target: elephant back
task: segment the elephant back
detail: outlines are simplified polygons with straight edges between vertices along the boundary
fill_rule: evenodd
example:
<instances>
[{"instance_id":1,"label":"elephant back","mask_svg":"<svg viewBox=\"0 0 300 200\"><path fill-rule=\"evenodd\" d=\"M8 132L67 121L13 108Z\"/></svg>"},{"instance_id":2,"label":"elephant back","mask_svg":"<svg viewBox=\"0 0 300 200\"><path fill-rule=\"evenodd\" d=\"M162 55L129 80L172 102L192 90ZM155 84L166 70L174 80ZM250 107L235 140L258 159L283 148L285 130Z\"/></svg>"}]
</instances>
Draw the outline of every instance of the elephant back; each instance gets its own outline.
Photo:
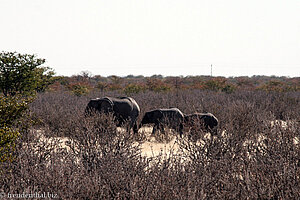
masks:
<instances>
[{"instance_id":1,"label":"elephant back","mask_svg":"<svg viewBox=\"0 0 300 200\"><path fill-rule=\"evenodd\" d=\"M199 123L199 122L203 123L203 125L207 128L212 128L218 125L218 120L213 114L209 113L192 113L194 114L185 115L184 118L185 123L190 124L190 125L194 123Z\"/></svg>"},{"instance_id":2,"label":"elephant back","mask_svg":"<svg viewBox=\"0 0 300 200\"><path fill-rule=\"evenodd\" d=\"M182 125L184 117L184 114L177 108L171 108L167 109L160 109L163 114L163 118L161 120L162 123L165 124L171 128L178 129L180 129L181 135L182 133Z\"/></svg>"},{"instance_id":3,"label":"elephant back","mask_svg":"<svg viewBox=\"0 0 300 200\"><path fill-rule=\"evenodd\" d=\"M140 108L136 101L131 97L118 97L117 96L116 101L119 101L120 104L128 104L128 105L130 108L130 115L136 117L140 114Z\"/></svg>"},{"instance_id":4,"label":"elephant back","mask_svg":"<svg viewBox=\"0 0 300 200\"><path fill-rule=\"evenodd\" d=\"M205 124L206 124L211 128L212 128L218 125L218 119L211 113L202 113L202 119L204 120Z\"/></svg>"},{"instance_id":5,"label":"elephant back","mask_svg":"<svg viewBox=\"0 0 300 200\"><path fill-rule=\"evenodd\" d=\"M175 123L180 123L182 122L184 118L184 114L177 108L170 108L168 109L160 109L160 110L162 113L163 114L162 117L168 120L170 120L174 122Z\"/></svg>"},{"instance_id":6,"label":"elephant back","mask_svg":"<svg viewBox=\"0 0 300 200\"><path fill-rule=\"evenodd\" d=\"M173 108L166 109L162 109L163 111L169 115L173 116L179 119L183 119L182 120L184 119L184 115L181 110L177 109L179 108L171 107Z\"/></svg>"}]
</instances>

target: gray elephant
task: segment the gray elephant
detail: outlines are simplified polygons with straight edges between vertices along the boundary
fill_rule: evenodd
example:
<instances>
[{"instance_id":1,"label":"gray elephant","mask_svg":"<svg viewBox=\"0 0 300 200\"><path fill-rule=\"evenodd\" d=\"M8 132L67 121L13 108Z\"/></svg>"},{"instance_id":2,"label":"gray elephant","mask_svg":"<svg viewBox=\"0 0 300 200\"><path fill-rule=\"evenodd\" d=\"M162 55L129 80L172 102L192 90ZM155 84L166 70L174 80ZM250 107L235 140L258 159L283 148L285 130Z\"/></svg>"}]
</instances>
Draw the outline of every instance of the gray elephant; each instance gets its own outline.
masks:
<instances>
[{"instance_id":1,"label":"gray elephant","mask_svg":"<svg viewBox=\"0 0 300 200\"><path fill-rule=\"evenodd\" d=\"M86 108L85 113L90 115L93 110L96 111L106 113L112 112L116 120L118 126L122 125L125 121L130 121L130 125L129 130L132 128L135 134L136 133L138 132L137 121L137 119L140 113L140 109L137 103L133 98L129 97L102 97L104 98L91 99Z\"/></svg>"},{"instance_id":2,"label":"gray elephant","mask_svg":"<svg viewBox=\"0 0 300 200\"><path fill-rule=\"evenodd\" d=\"M184 115L184 125L190 127L195 126L193 125L199 126L199 125L203 127L205 129L209 131L212 131L213 134L217 134L217 130L218 120L213 114L209 113L192 113L194 114Z\"/></svg>"},{"instance_id":3,"label":"gray elephant","mask_svg":"<svg viewBox=\"0 0 300 200\"><path fill-rule=\"evenodd\" d=\"M155 134L156 130L158 129L164 132L164 126L167 126L174 129L180 133L180 137L183 133L183 124L184 116L182 112L177 108L170 108L168 109L159 109L153 110L146 112L141 122L139 127L141 128L143 125L148 124L154 124L152 134Z\"/></svg>"}]
</instances>

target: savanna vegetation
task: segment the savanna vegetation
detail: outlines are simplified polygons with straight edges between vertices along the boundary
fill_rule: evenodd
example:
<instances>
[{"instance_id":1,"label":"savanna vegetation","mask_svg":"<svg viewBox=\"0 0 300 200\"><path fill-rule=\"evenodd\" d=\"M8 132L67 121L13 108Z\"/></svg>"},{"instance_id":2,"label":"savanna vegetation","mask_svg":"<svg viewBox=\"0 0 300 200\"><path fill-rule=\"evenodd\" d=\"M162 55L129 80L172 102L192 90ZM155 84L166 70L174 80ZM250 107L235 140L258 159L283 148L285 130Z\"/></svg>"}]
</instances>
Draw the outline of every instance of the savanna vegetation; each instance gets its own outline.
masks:
<instances>
[{"instance_id":1,"label":"savanna vegetation","mask_svg":"<svg viewBox=\"0 0 300 200\"><path fill-rule=\"evenodd\" d=\"M121 77L113 76L109 77L93 76L86 72L70 77L55 77L49 68L43 67L43 60L38 61L35 56L1 53L0 89L1 93L0 110L0 194L7 198L9 194L50 194L51 198L68 199L296 199L300 198L300 125L300 78L274 77L234 77L230 78L197 76L189 77L163 77L158 75L153 77L133 76ZM218 136L207 137L207 132L196 126L186 131L181 139L175 131L156 134L153 139L146 130L140 130L138 134L119 129L113 122L113 116L100 114L88 117L84 115L84 109L91 98L106 96L127 96L134 97L141 109L140 120L146 111L156 108L178 107L183 113L204 112L211 112L219 119ZM158 155L142 156L142 145L146 142L167 143L174 137L178 148L167 153L163 151ZM23 78L14 79L24 73L17 68L25 70L28 60L31 66L28 70L28 75ZM11 81L11 86L7 86L6 78ZM32 75L31 80L26 79Z\"/></svg>"},{"instance_id":2,"label":"savanna vegetation","mask_svg":"<svg viewBox=\"0 0 300 200\"><path fill-rule=\"evenodd\" d=\"M160 75L154 75L150 77L138 76L129 75L125 77L111 76L107 77L103 77L99 75L92 75L87 71L83 71L78 75L74 75L70 77L57 76L54 84L51 85L49 89L52 91L61 91L68 90L78 96L87 94L91 91L96 90L103 92L108 91L118 91L128 95L134 94L147 91L160 92L179 90L195 90L193 89L208 91L231 93L235 91L264 91L287 92L300 91L300 77L291 78L287 77L265 76L239 77L231 77L227 78L223 77L198 76L174 77L164 77Z\"/></svg>"}]
</instances>

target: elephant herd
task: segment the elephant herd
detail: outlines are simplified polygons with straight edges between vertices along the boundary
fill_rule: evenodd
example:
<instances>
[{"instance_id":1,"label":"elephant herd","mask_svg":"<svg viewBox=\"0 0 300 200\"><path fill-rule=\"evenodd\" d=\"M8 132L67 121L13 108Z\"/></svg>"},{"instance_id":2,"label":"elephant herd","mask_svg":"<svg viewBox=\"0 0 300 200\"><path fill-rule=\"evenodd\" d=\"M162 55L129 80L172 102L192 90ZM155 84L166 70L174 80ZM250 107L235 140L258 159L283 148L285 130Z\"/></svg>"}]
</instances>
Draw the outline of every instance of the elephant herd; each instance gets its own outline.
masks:
<instances>
[{"instance_id":1,"label":"elephant herd","mask_svg":"<svg viewBox=\"0 0 300 200\"><path fill-rule=\"evenodd\" d=\"M158 130L164 133L164 127L167 126L174 129L179 132L180 136L182 136L184 127L190 127L190 128L194 125L200 126L204 129L209 131L213 134L216 134L216 128L218 124L218 120L213 114L209 113L195 113L186 115L181 112L178 108L166 108L156 109L146 112L142 119L141 123L138 126L137 119L140 113L140 107L134 99L130 97L104 97L90 100L85 110L85 114L89 115L93 112L112 113L114 117L117 126L121 126L124 122L129 121L129 129L133 129L133 133L137 133L139 129L144 125L149 124L154 124L152 135Z\"/></svg>"}]
</instances>

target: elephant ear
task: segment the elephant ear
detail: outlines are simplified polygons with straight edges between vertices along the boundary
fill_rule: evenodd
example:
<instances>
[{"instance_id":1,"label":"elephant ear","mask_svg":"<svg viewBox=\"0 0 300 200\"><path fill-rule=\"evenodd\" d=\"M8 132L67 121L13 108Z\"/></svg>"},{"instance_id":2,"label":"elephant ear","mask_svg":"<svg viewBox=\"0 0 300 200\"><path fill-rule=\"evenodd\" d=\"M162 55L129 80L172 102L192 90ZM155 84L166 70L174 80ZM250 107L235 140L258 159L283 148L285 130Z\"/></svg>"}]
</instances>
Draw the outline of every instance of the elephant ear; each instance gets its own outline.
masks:
<instances>
[{"instance_id":1,"label":"elephant ear","mask_svg":"<svg viewBox=\"0 0 300 200\"><path fill-rule=\"evenodd\" d=\"M91 99L87 105L85 110L85 114L86 116L90 115L94 112L98 110L99 106L99 99Z\"/></svg>"},{"instance_id":2,"label":"elephant ear","mask_svg":"<svg viewBox=\"0 0 300 200\"><path fill-rule=\"evenodd\" d=\"M111 109L114 105L114 103L112 99L108 97L105 97L101 99L106 102L110 105Z\"/></svg>"},{"instance_id":3,"label":"elephant ear","mask_svg":"<svg viewBox=\"0 0 300 200\"><path fill-rule=\"evenodd\" d=\"M98 109L99 105L99 99L91 99L89 103L88 102L88 106L91 110L91 108L96 109Z\"/></svg>"},{"instance_id":4,"label":"elephant ear","mask_svg":"<svg viewBox=\"0 0 300 200\"><path fill-rule=\"evenodd\" d=\"M99 110L106 112L114 111L113 110L113 105L114 105L112 101L112 100L107 97L103 98L102 98L99 104Z\"/></svg>"}]
</instances>

